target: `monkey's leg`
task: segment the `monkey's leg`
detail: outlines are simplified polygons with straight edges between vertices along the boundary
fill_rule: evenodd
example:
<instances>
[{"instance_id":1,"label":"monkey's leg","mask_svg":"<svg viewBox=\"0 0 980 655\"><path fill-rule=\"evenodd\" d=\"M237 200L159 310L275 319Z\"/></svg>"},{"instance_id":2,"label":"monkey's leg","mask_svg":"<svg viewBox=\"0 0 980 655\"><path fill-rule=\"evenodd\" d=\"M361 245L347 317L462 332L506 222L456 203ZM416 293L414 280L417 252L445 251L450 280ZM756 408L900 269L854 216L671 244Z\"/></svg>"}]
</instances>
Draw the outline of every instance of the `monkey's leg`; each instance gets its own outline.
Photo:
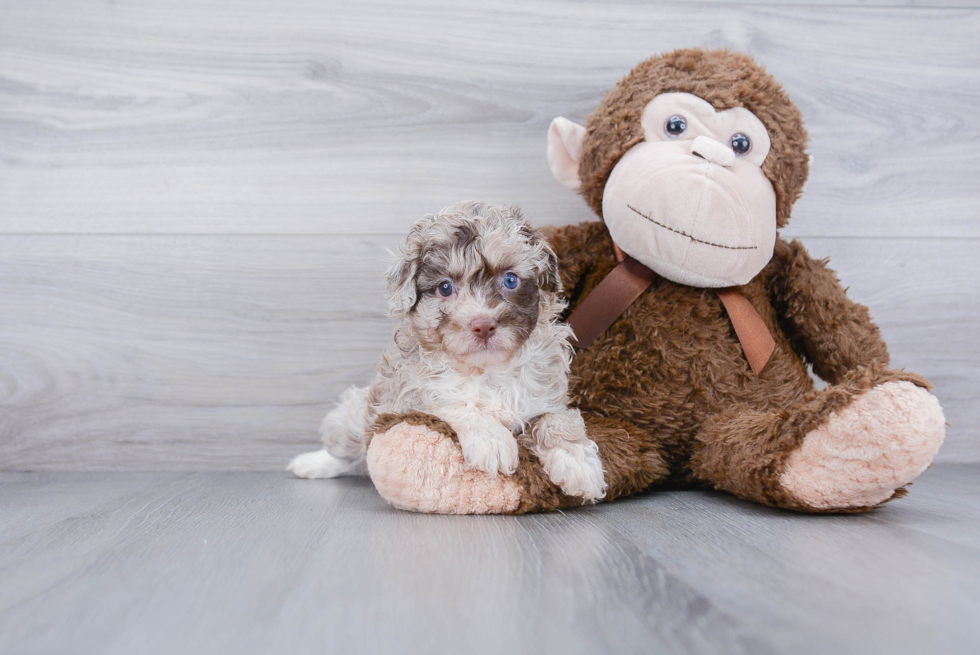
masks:
<instances>
[{"instance_id":1,"label":"monkey's leg","mask_svg":"<svg viewBox=\"0 0 980 655\"><path fill-rule=\"evenodd\" d=\"M381 417L369 431L372 436L368 447L367 462L370 476L381 496L397 508L422 512L467 514L490 513L530 513L582 505L584 498L566 496L549 478L538 461L525 446L520 446L520 463L514 476L492 475L466 467L456 437L448 426L437 418L421 413ZM624 422L585 415L588 436L598 445L608 487L606 500L641 491L666 477L667 469L656 447L641 439L638 430Z\"/></svg>"},{"instance_id":2,"label":"monkey's leg","mask_svg":"<svg viewBox=\"0 0 980 655\"><path fill-rule=\"evenodd\" d=\"M928 390L928 383L916 375L873 366L855 369L837 385L807 394L795 407L763 411L733 409L707 420L698 435L692 463L693 475L713 487L772 506L809 512L863 511L903 494L903 487L927 468L945 437L945 420L937 399Z\"/></svg>"}]
</instances>

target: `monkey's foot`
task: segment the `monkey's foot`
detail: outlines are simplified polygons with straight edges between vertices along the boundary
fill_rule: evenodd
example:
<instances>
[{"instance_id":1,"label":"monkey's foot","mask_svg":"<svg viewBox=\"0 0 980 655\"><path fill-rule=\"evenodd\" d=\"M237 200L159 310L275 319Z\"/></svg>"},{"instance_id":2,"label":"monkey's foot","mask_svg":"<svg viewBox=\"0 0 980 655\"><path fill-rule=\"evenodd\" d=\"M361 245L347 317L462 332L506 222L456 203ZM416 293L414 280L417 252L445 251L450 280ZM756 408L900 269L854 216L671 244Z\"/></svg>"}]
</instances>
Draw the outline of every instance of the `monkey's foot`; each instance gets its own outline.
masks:
<instances>
[{"instance_id":1,"label":"monkey's foot","mask_svg":"<svg viewBox=\"0 0 980 655\"><path fill-rule=\"evenodd\" d=\"M818 510L872 507L889 499L928 467L943 441L945 434L945 420L939 402L932 394L909 381L882 383L854 399L845 409L831 414L828 422L806 434L802 445L790 455L780 481L783 488L799 502Z\"/></svg>"},{"instance_id":2,"label":"monkey's foot","mask_svg":"<svg viewBox=\"0 0 980 655\"><path fill-rule=\"evenodd\" d=\"M370 477L383 498L399 509L428 513L469 514L511 513L517 509L520 501L521 488L512 477L489 474L466 467L460 445L452 438L427 426L400 422L372 438L367 453L367 464Z\"/></svg>"}]
</instances>

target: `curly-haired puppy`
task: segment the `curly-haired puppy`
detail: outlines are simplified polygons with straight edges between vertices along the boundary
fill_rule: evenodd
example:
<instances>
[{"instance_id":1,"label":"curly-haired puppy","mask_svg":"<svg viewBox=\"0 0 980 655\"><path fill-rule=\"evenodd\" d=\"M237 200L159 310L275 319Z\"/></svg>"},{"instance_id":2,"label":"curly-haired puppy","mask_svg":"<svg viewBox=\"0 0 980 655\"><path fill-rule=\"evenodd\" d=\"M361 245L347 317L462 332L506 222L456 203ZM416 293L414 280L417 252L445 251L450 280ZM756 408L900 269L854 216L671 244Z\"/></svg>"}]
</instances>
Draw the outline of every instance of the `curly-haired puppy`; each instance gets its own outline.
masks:
<instances>
[{"instance_id":1,"label":"curly-haired puppy","mask_svg":"<svg viewBox=\"0 0 980 655\"><path fill-rule=\"evenodd\" d=\"M560 285L555 254L539 232L533 230L517 208L492 207L480 202L463 202L417 221L412 227L397 262L388 271L390 315L402 321L370 387L349 389L322 423L323 450L297 456L288 466L298 477L313 478L365 473L365 430L379 414L422 411L443 419L456 432L466 464L489 473L513 473L518 464L517 434L541 462L549 476L567 494L594 501L605 496L606 486L596 445L588 437L579 411L566 407L570 359L569 328L556 321L565 304L559 297Z\"/></svg>"}]
</instances>

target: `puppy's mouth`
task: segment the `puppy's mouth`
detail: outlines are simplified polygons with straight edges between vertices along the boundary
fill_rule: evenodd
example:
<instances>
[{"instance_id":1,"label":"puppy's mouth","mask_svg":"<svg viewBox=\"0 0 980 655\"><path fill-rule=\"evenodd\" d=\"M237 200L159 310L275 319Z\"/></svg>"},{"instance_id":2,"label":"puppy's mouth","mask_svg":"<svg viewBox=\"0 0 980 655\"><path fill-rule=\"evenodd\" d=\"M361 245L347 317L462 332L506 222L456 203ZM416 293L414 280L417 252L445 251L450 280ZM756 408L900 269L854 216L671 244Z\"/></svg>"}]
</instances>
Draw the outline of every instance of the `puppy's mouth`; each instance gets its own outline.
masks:
<instances>
[{"instance_id":1,"label":"puppy's mouth","mask_svg":"<svg viewBox=\"0 0 980 655\"><path fill-rule=\"evenodd\" d=\"M470 339L468 346L462 354L467 355L478 354L483 355L504 354L508 354L510 350L504 342L507 340L495 335L485 340L477 338Z\"/></svg>"},{"instance_id":2,"label":"puppy's mouth","mask_svg":"<svg viewBox=\"0 0 980 655\"><path fill-rule=\"evenodd\" d=\"M456 358L468 364L474 365L497 364L504 362L514 355L516 351L514 340L506 335L502 335L498 333L491 336L485 340L476 336L472 336L466 339L455 348L448 349Z\"/></svg>"}]
</instances>

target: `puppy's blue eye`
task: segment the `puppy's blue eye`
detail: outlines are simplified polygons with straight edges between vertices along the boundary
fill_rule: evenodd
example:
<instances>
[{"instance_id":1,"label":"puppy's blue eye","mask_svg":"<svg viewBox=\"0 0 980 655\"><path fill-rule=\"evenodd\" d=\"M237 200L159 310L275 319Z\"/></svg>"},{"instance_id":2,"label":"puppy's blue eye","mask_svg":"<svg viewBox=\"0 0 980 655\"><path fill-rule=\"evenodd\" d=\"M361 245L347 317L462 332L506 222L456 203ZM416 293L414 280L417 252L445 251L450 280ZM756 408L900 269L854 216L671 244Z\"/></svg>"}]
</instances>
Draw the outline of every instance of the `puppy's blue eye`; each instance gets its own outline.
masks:
<instances>
[{"instance_id":1,"label":"puppy's blue eye","mask_svg":"<svg viewBox=\"0 0 980 655\"><path fill-rule=\"evenodd\" d=\"M503 282L504 286L508 289L516 289L519 283L519 278L515 274L511 272L507 272L503 278Z\"/></svg>"},{"instance_id":2,"label":"puppy's blue eye","mask_svg":"<svg viewBox=\"0 0 980 655\"><path fill-rule=\"evenodd\" d=\"M444 280L437 286L437 290L440 295L444 297L450 297L454 292L454 288L453 284L448 280Z\"/></svg>"}]
</instances>

